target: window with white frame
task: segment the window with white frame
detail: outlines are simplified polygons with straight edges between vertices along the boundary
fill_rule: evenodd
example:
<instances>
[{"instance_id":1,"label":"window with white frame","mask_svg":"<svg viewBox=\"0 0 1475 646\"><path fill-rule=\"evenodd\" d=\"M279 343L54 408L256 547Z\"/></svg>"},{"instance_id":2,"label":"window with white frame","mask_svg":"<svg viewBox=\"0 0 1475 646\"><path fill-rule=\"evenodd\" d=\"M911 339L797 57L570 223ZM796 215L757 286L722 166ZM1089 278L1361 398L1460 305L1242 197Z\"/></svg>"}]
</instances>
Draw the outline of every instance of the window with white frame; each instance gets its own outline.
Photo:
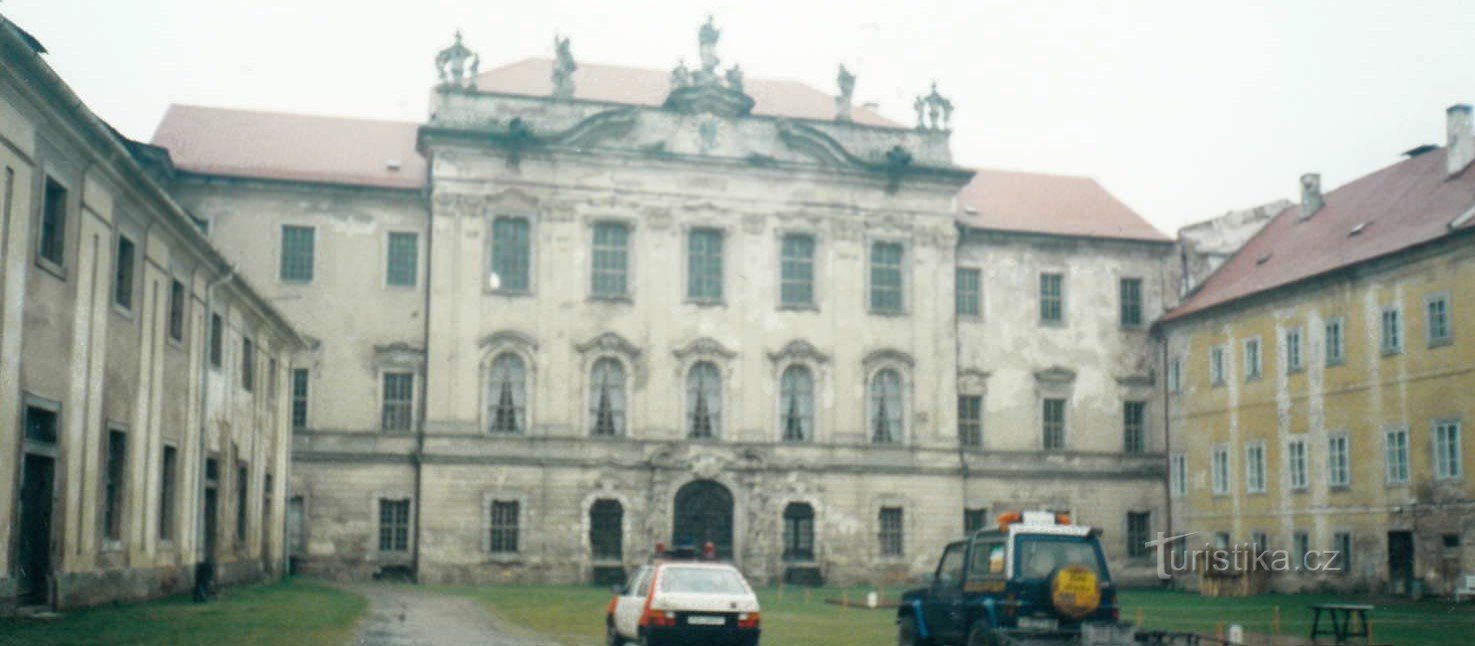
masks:
<instances>
[{"instance_id":1,"label":"window with white frame","mask_svg":"<svg viewBox=\"0 0 1475 646\"><path fill-rule=\"evenodd\" d=\"M984 398L980 395L963 394L958 396L958 429L960 446L967 448L981 448L983 441L982 404Z\"/></svg>"},{"instance_id":2,"label":"window with white frame","mask_svg":"<svg viewBox=\"0 0 1475 646\"><path fill-rule=\"evenodd\" d=\"M1293 439L1287 443L1287 463L1291 490L1304 490L1308 487L1307 464L1307 445L1305 439Z\"/></svg>"},{"instance_id":3,"label":"window with white frame","mask_svg":"<svg viewBox=\"0 0 1475 646\"><path fill-rule=\"evenodd\" d=\"M1065 430L1066 400L1062 398L1044 398L1042 402L1042 445L1045 450L1059 450L1065 448Z\"/></svg>"},{"instance_id":4,"label":"window with white frame","mask_svg":"<svg viewBox=\"0 0 1475 646\"><path fill-rule=\"evenodd\" d=\"M519 551L520 527L520 502L515 500L495 500L490 503L489 516L489 551L495 554L515 553Z\"/></svg>"},{"instance_id":5,"label":"window with white frame","mask_svg":"<svg viewBox=\"0 0 1475 646\"><path fill-rule=\"evenodd\" d=\"M902 244L893 242L875 242L871 245L870 260L870 296L869 301L871 311L881 313L900 313L904 310L903 273L903 260L904 252Z\"/></svg>"},{"instance_id":6,"label":"window with white frame","mask_svg":"<svg viewBox=\"0 0 1475 646\"><path fill-rule=\"evenodd\" d=\"M1324 363L1329 366L1341 364L1345 361L1344 321L1340 318L1335 318L1326 322L1324 330Z\"/></svg>"},{"instance_id":7,"label":"window with white frame","mask_svg":"<svg viewBox=\"0 0 1475 646\"><path fill-rule=\"evenodd\" d=\"M958 317L979 318L982 314L981 269L960 267L955 270L955 310Z\"/></svg>"},{"instance_id":8,"label":"window with white frame","mask_svg":"<svg viewBox=\"0 0 1475 646\"><path fill-rule=\"evenodd\" d=\"M902 507L882 507L879 512L878 519L879 526L878 539L881 555L886 556L902 556L904 552L904 516Z\"/></svg>"},{"instance_id":9,"label":"window with white frame","mask_svg":"<svg viewBox=\"0 0 1475 646\"><path fill-rule=\"evenodd\" d=\"M687 301L699 303L720 303L723 299L723 233L716 229L699 228L688 231L687 264Z\"/></svg>"},{"instance_id":10,"label":"window with white frame","mask_svg":"<svg viewBox=\"0 0 1475 646\"><path fill-rule=\"evenodd\" d=\"M624 436L626 420L625 391L625 376L624 365L619 360L609 357L603 357L596 361L591 371L590 390L590 411L592 423L591 434L595 436L608 437Z\"/></svg>"},{"instance_id":11,"label":"window with white frame","mask_svg":"<svg viewBox=\"0 0 1475 646\"><path fill-rule=\"evenodd\" d=\"M1168 369L1168 384L1170 392L1175 393L1180 393L1182 389L1182 364L1181 359L1177 357L1170 358Z\"/></svg>"},{"instance_id":12,"label":"window with white frame","mask_svg":"<svg viewBox=\"0 0 1475 646\"><path fill-rule=\"evenodd\" d=\"M1261 358L1261 346L1259 338L1247 339L1244 343L1245 379L1248 381L1258 379L1261 375L1262 371Z\"/></svg>"},{"instance_id":13,"label":"window with white frame","mask_svg":"<svg viewBox=\"0 0 1475 646\"><path fill-rule=\"evenodd\" d=\"M795 233L782 236L780 243L781 262L780 267L780 303L782 307L800 308L813 307L816 301L814 275L815 241L813 236Z\"/></svg>"},{"instance_id":14,"label":"window with white frame","mask_svg":"<svg viewBox=\"0 0 1475 646\"><path fill-rule=\"evenodd\" d=\"M688 371L686 386L687 418L687 436L692 439L709 439L719 437L721 428L722 388L720 372L715 364L707 361L695 363Z\"/></svg>"},{"instance_id":15,"label":"window with white frame","mask_svg":"<svg viewBox=\"0 0 1475 646\"><path fill-rule=\"evenodd\" d=\"M1227 445L1218 445L1213 448L1212 459L1212 490L1214 494L1219 495L1229 494L1230 490L1229 449Z\"/></svg>"},{"instance_id":16,"label":"window with white frame","mask_svg":"<svg viewBox=\"0 0 1475 646\"><path fill-rule=\"evenodd\" d=\"M1128 401L1123 404L1124 453L1143 453L1146 449L1145 433L1146 425L1146 402L1138 401Z\"/></svg>"},{"instance_id":17,"label":"window with white frame","mask_svg":"<svg viewBox=\"0 0 1475 646\"><path fill-rule=\"evenodd\" d=\"M893 368L885 368L874 373L869 384L868 407L868 417L872 443L881 444L891 444L900 442L903 436L904 406L902 379L900 373Z\"/></svg>"},{"instance_id":18,"label":"window with white frame","mask_svg":"<svg viewBox=\"0 0 1475 646\"><path fill-rule=\"evenodd\" d=\"M1403 428L1386 429L1384 436L1385 460L1385 481L1390 484L1400 484L1408 482L1409 474L1408 430Z\"/></svg>"},{"instance_id":19,"label":"window with white frame","mask_svg":"<svg viewBox=\"0 0 1475 646\"><path fill-rule=\"evenodd\" d=\"M1353 545L1353 537L1352 533L1343 531L1333 533L1333 549L1338 552L1337 561L1339 563L1341 572L1350 572L1354 554Z\"/></svg>"},{"instance_id":20,"label":"window with white frame","mask_svg":"<svg viewBox=\"0 0 1475 646\"><path fill-rule=\"evenodd\" d=\"M1064 295L1063 274L1057 273L1042 273L1039 277L1039 317L1041 322L1047 324L1058 324L1064 322Z\"/></svg>"},{"instance_id":21,"label":"window with white frame","mask_svg":"<svg viewBox=\"0 0 1475 646\"><path fill-rule=\"evenodd\" d=\"M293 368L292 373L292 383L291 420L293 430L307 428L310 385L310 370L306 368Z\"/></svg>"},{"instance_id":22,"label":"window with white frame","mask_svg":"<svg viewBox=\"0 0 1475 646\"><path fill-rule=\"evenodd\" d=\"M1402 350L1402 336L1401 311L1396 307L1382 309L1381 316L1381 349L1384 354L1396 354Z\"/></svg>"},{"instance_id":23,"label":"window with white frame","mask_svg":"<svg viewBox=\"0 0 1475 646\"><path fill-rule=\"evenodd\" d=\"M406 499L379 499L379 543L378 551L382 553L400 553L408 551L409 545L409 535L410 501Z\"/></svg>"},{"instance_id":24,"label":"window with white frame","mask_svg":"<svg viewBox=\"0 0 1475 646\"><path fill-rule=\"evenodd\" d=\"M814 385L812 373L806 366L796 364L786 367L780 378L780 421L783 440L787 442L808 442L813 438Z\"/></svg>"},{"instance_id":25,"label":"window with white frame","mask_svg":"<svg viewBox=\"0 0 1475 646\"><path fill-rule=\"evenodd\" d=\"M499 216L492 221L491 252L491 269L494 277L493 288L500 291L519 293L531 292L531 264L532 256L531 223L528 218L515 216Z\"/></svg>"},{"instance_id":26,"label":"window with white frame","mask_svg":"<svg viewBox=\"0 0 1475 646\"><path fill-rule=\"evenodd\" d=\"M488 431L494 434L523 434L526 429L527 370L523 359L515 353L505 352L493 358L489 368L486 394Z\"/></svg>"},{"instance_id":27,"label":"window with white frame","mask_svg":"<svg viewBox=\"0 0 1475 646\"><path fill-rule=\"evenodd\" d=\"M1141 278L1122 278L1119 285L1119 300L1120 312L1119 321L1121 326L1131 328L1140 327L1143 322L1143 293L1142 286L1143 282Z\"/></svg>"},{"instance_id":28,"label":"window with white frame","mask_svg":"<svg viewBox=\"0 0 1475 646\"><path fill-rule=\"evenodd\" d=\"M1294 568L1298 570L1303 568L1306 562L1306 558L1310 550L1310 538L1307 532L1298 530L1292 533L1292 555Z\"/></svg>"},{"instance_id":29,"label":"window with white frame","mask_svg":"<svg viewBox=\"0 0 1475 646\"><path fill-rule=\"evenodd\" d=\"M1265 446L1263 442L1255 442L1246 445L1246 489L1248 493L1265 493L1266 487Z\"/></svg>"},{"instance_id":30,"label":"window with white frame","mask_svg":"<svg viewBox=\"0 0 1475 646\"><path fill-rule=\"evenodd\" d=\"M1452 336L1451 332L1449 302L1448 294L1441 293L1428 296L1426 302L1427 341L1430 346L1437 345L1449 342Z\"/></svg>"},{"instance_id":31,"label":"window with white frame","mask_svg":"<svg viewBox=\"0 0 1475 646\"><path fill-rule=\"evenodd\" d=\"M1328 484L1332 487L1344 487L1350 484L1350 470L1349 437L1343 433L1331 436L1328 440Z\"/></svg>"},{"instance_id":32,"label":"window with white frame","mask_svg":"<svg viewBox=\"0 0 1475 646\"><path fill-rule=\"evenodd\" d=\"M388 431L402 432L411 430L413 417L414 374L410 372L385 372L382 376L381 425L383 430Z\"/></svg>"},{"instance_id":33,"label":"window with white frame","mask_svg":"<svg viewBox=\"0 0 1475 646\"><path fill-rule=\"evenodd\" d=\"M315 230L311 227L286 225L281 228L281 236L279 277L281 281L307 283L311 282L314 277L315 247Z\"/></svg>"},{"instance_id":34,"label":"window with white frame","mask_svg":"<svg viewBox=\"0 0 1475 646\"><path fill-rule=\"evenodd\" d=\"M1298 327L1286 330L1284 339L1285 341L1285 361L1286 369L1287 373L1300 371L1303 367L1302 344L1302 330Z\"/></svg>"},{"instance_id":35,"label":"window with white frame","mask_svg":"<svg viewBox=\"0 0 1475 646\"><path fill-rule=\"evenodd\" d=\"M1434 447L1435 477L1439 479L1459 478L1462 474L1461 437L1461 422L1457 419L1446 419L1434 422Z\"/></svg>"},{"instance_id":36,"label":"window with white frame","mask_svg":"<svg viewBox=\"0 0 1475 646\"><path fill-rule=\"evenodd\" d=\"M1171 460L1171 492L1176 496L1181 496L1187 494L1187 465L1186 454L1182 453L1173 453Z\"/></svg>"},{"instance_id":37,"label":"window with white frame","mask_svg":"<svg viewBox=\"0 0 1475 646\"><path fill-rule=\"evenodd\" d=\"M1211 385L1223 385L1225 382L1225 374L1226 370L1225 359L1225 349L1221 346L1215 346L1210 349L1209 365Z\"/></svg>"},{"instance_id":38,"label":"window with white frame","mask_svg":"<svg viewBox=\"0 0 1475 646\"><path fill-rule=\"evenodd\" d=\"M418 262L418 234L411 232L390 232L388 236L386 258L386 282L388 286L407 287L417 286Z\"/></svg>"},{"instance_id":39,"label":"window with white frame","mask_svg":"<svg viewBox=\"0 0 1475 646\"><path fill-rule=\"evenodd\" d=\"M599 222L594 224L591 260L591 293L597 298L618 298L628 296L629 250L629 227L621 222Z\"/></svg>"}]
</instances>

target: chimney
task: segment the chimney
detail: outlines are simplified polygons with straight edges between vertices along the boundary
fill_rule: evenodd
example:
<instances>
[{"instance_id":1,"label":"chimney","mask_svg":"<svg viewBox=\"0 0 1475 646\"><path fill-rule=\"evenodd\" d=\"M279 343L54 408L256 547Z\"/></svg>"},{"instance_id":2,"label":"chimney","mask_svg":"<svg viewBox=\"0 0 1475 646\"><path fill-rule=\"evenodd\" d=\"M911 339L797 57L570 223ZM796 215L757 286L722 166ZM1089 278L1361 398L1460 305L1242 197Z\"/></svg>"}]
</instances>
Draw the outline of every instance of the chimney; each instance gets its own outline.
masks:
<instances>
[{"instance_id":1,"label":"chimney","mask_svg":"<svg viewBox=\"0 0 1475 646\"><path fill-rule=\"evenodd\" d=\"M1322 208L1324 201L1320 184L1320 175L1316 173L1307 173L1302 175L1300 179L1302 191L1300 207L1302 212L1300 218L1304 220L1310 217Z\"/></svg>"},{"instance_id":2,"label":"chimney","mask_svg":"<svg viewBox=\"0 0 1475 646\"><path fill-rule=\"evenodd\" d=\"M1475 129L1472 129L1472 107L1467 104L1457 104L1447 108L1447 130L1446 165L1447 175L1453 176L1464 170L1475 157Z\"/></svg>"}]
</instances>

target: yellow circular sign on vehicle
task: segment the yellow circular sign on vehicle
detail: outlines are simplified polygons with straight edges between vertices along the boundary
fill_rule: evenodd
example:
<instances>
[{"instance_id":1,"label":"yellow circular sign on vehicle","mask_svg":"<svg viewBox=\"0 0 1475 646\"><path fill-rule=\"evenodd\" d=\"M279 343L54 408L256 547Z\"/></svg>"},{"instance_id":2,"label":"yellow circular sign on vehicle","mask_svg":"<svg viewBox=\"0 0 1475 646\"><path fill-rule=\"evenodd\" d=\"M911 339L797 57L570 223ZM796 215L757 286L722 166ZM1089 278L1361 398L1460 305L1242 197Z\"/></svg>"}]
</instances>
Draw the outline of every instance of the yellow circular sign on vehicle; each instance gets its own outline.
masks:
<instances>
[{"instance_id":1,"label":"yellow circular sign on vehicle","mask_svg":"<svg viewBox=\"0 0 1475 646\"><path fill-rule=\"evenodd\" d=\"M1052 580L1050 588L1052 606L1064 617L1070 619L1080 619L1094 612L1100 606L1101 598L1098 578L1095 572L1081 565L1076 564L1067 566L1058 570Z\"/></svg>"}]
</instances>

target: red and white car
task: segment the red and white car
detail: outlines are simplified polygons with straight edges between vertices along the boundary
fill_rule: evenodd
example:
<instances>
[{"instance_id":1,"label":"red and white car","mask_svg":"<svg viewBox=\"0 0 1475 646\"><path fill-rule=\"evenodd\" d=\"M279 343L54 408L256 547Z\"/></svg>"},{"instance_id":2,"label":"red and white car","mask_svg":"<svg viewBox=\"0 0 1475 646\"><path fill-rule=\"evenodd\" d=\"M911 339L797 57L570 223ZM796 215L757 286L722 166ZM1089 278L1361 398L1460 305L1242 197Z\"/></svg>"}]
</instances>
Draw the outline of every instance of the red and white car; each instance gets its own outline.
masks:
<instances>
[{"instance_id":1,"label":"red and white car","mask_svg":"<svg viewBox=\"0 0 1475 646\"><path fill-rule=\"evenodd\" d=\"M671 644L730 644L736 646L757 646L760 634L760 610L757 598L741 573L731 564L691 560L658 560L638 569L625 586L617 587L607 610L607 643L611 646L620 646L633 640L643 646Z\"/></svg>"}]
</instances>

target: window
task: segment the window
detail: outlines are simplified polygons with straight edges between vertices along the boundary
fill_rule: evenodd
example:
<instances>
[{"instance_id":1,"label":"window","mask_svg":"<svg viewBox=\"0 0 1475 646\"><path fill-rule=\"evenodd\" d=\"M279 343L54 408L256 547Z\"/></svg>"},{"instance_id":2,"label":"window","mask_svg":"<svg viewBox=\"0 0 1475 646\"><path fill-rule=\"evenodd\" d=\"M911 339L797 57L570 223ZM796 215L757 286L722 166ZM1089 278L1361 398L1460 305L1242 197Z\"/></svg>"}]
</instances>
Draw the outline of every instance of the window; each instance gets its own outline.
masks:
<instances>
[{"instance_id":1,"label":"window","mask_svg":"<svg viewBox=\"0 0 1475 646\"><path fill-rule=\"evenodd\" d=\"M902 313L904 306L903 279L903 247L900 243L886 242L876 242L871 245L870 266L870 310L879 313Z\"/></svg>"},{"instance_id":2,"label":"window","mask_svg":"<svg viewBox=\"0 0 1475 646\"><path fill-rule=\"evenodd\" d=\"M687 375L687 407L688 437L694 439L709 439L719 436L721 427L722 389L720 374L714 363L703 361L692 366Z\"/></svg>"},{"instance_id":3,"label":"window","mask_svg":"<svg viewBox=\"0 0 1475 646\"><path fill-rule=\"evenodd\" d=\"M1186 455L1182 453L1174 453L1171 459L1171 492L1178 497L1187 494L1187 466Z\"/></svg>"},{"instance_id":4,"label":"window","mask_svg":"<svg viewBox=\"0 0 1475 646\"><path fill-rule=\"evenodd\" d=\"M1449 318L1448 296L1444 294L1430 295L1426 300L1426 307L1428 344L1432 346L1449 342L1451 338L1451 332Z\"/></svg>"},{"instance_id":5,"label":"window","mask_svg":"<svg viewBox=\"0 0 1475 646\"><path fill-rule=\"evenodd\" d=\"M1182 389L1181 387L1182 381L1182 372L1181 359L1177 357L1173 357L1169 362L1168 369L1168 384L1170 392L1175 393L1180 393Z\"/></svg>"},{"instance_id":6,"label":"window","mask_svg":"<svg viewBox=\"0 0 1475 646\"><path fill-rule=\"evenodd\" d=\"M134 294L134 277L136 261L136 255L135 244L129 238L120 235L117 240L115 260L113 288L113 301L119 307L125 310L132 310Z\"/></svg>"},{"instance_id":7,"label":"window","mask_svg":"<svg viewBox=\"0 0 1475 646\"><path fill-rule=\"evenodd\" d=\"M980 317L982 313L981 270L974 268L957 268L955 282L955 292L956 314L961 317Z\"/></svg>"},{"instance_id":8,"label":"window","mask_svg":"<svg viewBox=\"0 0 1475 646\"><path fill-rule=\"evenodd\" d=\"M1406 429L1399 428L1385 431L1385 482L1392 484L1406 483L1409 479L1408 434Z\"/></svg>"},{"instance_id":9,"label":"window","mask_svg":"<svg viewBox=\"0 0 1475 646\"><path fill-rule=\"evenodd\" d=\"M174 536L175 518L175 503L177 480L177 451L175 447L165 445L163 449L160 476L159 524L158 533L159 540L172 540Z\"/></svg>"},{"instance_id":10,"label":"window","mask_svg":"<svg viewBox=\"0 0 1475 646\"><path fill-rule=\"evenodd\" d=\"M117 541L122 539L124 512L123 508L124 500L127 454L127 434L120 430L110 429L108 433L103 501L104 509L104 534L107 539Z\"/></svg>"},{"instance_id":11,"label":"window","mask_svg":"<svg viewBox=\"0 0 1475 646\"><path fill-rule=\"evenodd\" d=\"M1246 490L1250 493L1264 493L1266 489L1266 479L1265 446L1263 442L1255 442L1246 446Z\"/></svg>"},{"instance_id":12,"label":"window","mask_svg":"<svg viewBox=\"0 0 1475 646\"><path fill-rule=\"evenodd\" d=\"M1122 278L1120 282L1120 324L1124 327L1140 327L1143 322L1143 309L1142 278Z\"/></svg>"},{"instance_id":13,"label":"window","mask_svg":"<svg viewBox=\"0 0 1475 646\"><path fill-rule=\"evenodd\" d=\"M249 476L248 466L243 463L238 462L236 485L237 498L236 505L236 537L238 544L242 543L246 540L249 520L248 512Z\"/></svg>"},{"instance_id":14,"label":"window","mask_svg":"<svg viewBox=\"0 0 1475 646\"><path fill-rule=\"evenodd\" d=\"M67 205L68 193L66 188L52 178L46 177L43 199L41 224L38 239L38 256L57 265L62 265L64 261L66 229L67 225Z\"/></svg>"},{"instance_id":15,"label":"window","mask_svg":"<svg viewBox=\"0 0 1475 646\"><path fill-rule=\"evenodd\" d=\"M242 353L240 358L241 380L241 387L248 392L254 391L255 381L255 360L254 343L250 338L242 337Z\"/></svg>"},{"instance_id":16,"label":"window","mask_svg":"<svg viewBox=\"0 0 1475 646\"><path fill-rule=\"evenodd\" d=\"M1253 339L1247 339L1244 343L1245 371L1245 377L1246 381L1258 379L1261 375L1261 350L1260 341L1257 337Z\"/></svg>"},{"instance_id":17,"label":"window","mask_svg":"<svg viewBox=\"0 0 1475 646\"><path fill-rule=\"evenodd\" d=\"M1141 453L1145 451L1145 418L1146 402L1124 402L1123 413L1124 449L1125 453Z\"/></svg>"},{"instance_id":18,"label":"window","mask_svg":"<svg viewBox=\"0 0 1475 646\"><path fill-rule=\"evenodd\" d=\"M1039 278L1039 308L1040 322L1048 324L1058 324L1063 322L1063 275L1056 273L1042 273Z\"/></svg>"},{"instance_id":19,"label":"window","mask_svg":"<svg viewBox=\"0 0 1475 646\"><path fill-rule=\"evenodd\" d=\"M965 534L970 534L988 527L988 508L964 508L964 524Z\"/></svg>"},{"instance_id":20,"label":"window","mask_svg":"<svg viewBox=\"0 0 1475 646\"><path fill-rule=\"evenodd\" d=\"M958 429L960 446L967 448L982 448L983 442L982 407L983 397L979 395L959 395L958 400Z\"/></svg>"},{"instance_id":21,"label":"window","mask_svg":"<svg viewBox=\"0 0 1475 646\"><path fill-rule=\"evenodd\" d=\"M490 511L490 534L489 551L493 553L516 553L519 549L520 502L516 501L492 501Z\"/></svg>"},{"instance_id":22,"label":"window","mask_svg":"<svg viewBox=\"0 0 1475 646\"><path fill-rule=\"evenodd\" d=\"M525 293L531 291L531 250L530 223L527 218L504 216L495 218L492 225L491 256L493 278L493 288L501 291Z\"/></svg>"},{"instance_id":23,"label":"window","mask_svg":"<svg viewBox=\"0 0 1475 646\"><path fill-rule=\"evenodd\" d=\"M385 372L382 378L382 397L381 424L384 431L410 431L413 423L413 414L412 410L414 374L406 372Z\"/></svg>"},{"instance_id":24,"label":"window","mask_svg":"<svg viewBox=\"0 0 1475 646\"><path fill-rule=\"evenodd\" d=\"M1292 537L1292 549L1293 567L1298 570L1303 568L1306 563L1306 558L1310 551L1310 543L1309 534L1304 531L1294 531Z\"/></svg>"},{"instance_id":25,"label":"window","mask_svg":"<svg viewBox=\"0 0 1475 646\"><path fill-rule=\"evenodd\" d=\"M789 503L783 511L784 533L784 549L782 557L784 561L814 561L814 510L808 503Z\"/></svg>"},{"instance_id":26,"label":"window","mask_svg":"<svg viewBox=\"0 0 1475 646\"><path fill-rule=\"evenodd\" d=\"M210 344L209 353L211 366L215 368L222 368L223 360L223 320L220 314L212 313L210 321Z\"/></svg>"},{"instance_id":27,"label":"window","mask_svg":"<svg viewBox=\"0 0 1475 646\"><path fill-rule=\"evenodd\" d=\"M1305 439L1290 440L1287 446L1287 454L1290 488L1294 490L1304 490L1308 487L1307 472L1307 456Z\"/></svg>"},{"instance_id":28,"label":"window","mask_svg":"<svg viewBox=\"0 0 1475 646\"><path fill-rule=\"evenodd\" d=\"M1343 572L1350 572L1353 560L1353 538L1351 532L1335 532L1333 535L1333 549L1337 552L1336 559L1333 563L1339 566L1337 569Z\"/></svg>"},{"instance_id":29,"label":"window","mask_svg":"<svg viewBox=\"0 0 1475 646\"><path fill-rule=\"evenodd\" d=\"M1344 435L1336 435L1329 438L1328 443L1328 484L1332 487L1347 487L1350 482L1348 437Z\"/></svg>"},{"instance_id":30,"label":"window","mask_svg":"<svg viewBox=\"0 0 1475 646\"><path fill-rule=\"evenodd\" d=\"M1128 512L1126 519L1126 529L1127 557L1132 558L1147 558L1150 554L1150 549L1147 544L1150 539L1151 525L1151 517L1150 512Z\"/></svg>"},{"instance_id":31,"label":"window","mask_svg":"<svg viewBox=\"0 0 1475 646\"><path fill-rule=\"evenodd\" d=\"M1461 536L1457 533L1447 533L1442 535L1442 547L1449 549L1455 549L1460 547L1461 543Z\"/></svg>"},{"instance_id":32,"label":"window","mask_svg":"<svg viewBox=\"0 0 1475 646\"><path fill-rule=\"evenodd\" d=\"M169 338L175 341L182 341L184 336L185 316L185 310L187 303L187 297L184 284L179 279L172 279L170 289L169 312L168 328Z\"/></svg>"},{"instance_id":33,"label":"window","mask_svg":"<svg viewBox=\"0 0 1475 646\"><path fill-rule=\"evenodd\" d=\"M1458 419L1438 420L1434 425L1434 439L1435 477L1439 479L1457 478L1461 476L1462 471L1461 442L1461 423Z\"/></svg>"},{"instance_id":34,"label":"window","mask_svg":"<svg viewBox=\"0 0 1475 646\"><path fill-rule=\"evenodd\" d=\"M25 440L47 444L56 444L57 438L58 412L34 406L27 406L25 420Z\"/></svg>"},{"instance_id":35,"label":"window","mask_svg":"<svg viewBox=\"0 0 1475 646\"><path fill-rule=\"evenodd\" d=\"M787 234L781 238L780 306L799 308L815 306L814 273L814 264L815 242L812 236L800 234Z\"/></svg>"},{"instance_id":36,"label":"window","mask_svg":"<svg viewBox=\"0 0 1475 646\"><path fill-rule=\"evenodd\" d=\"M593 228L593 241L591 259L591 295L608 299L628 296L629 229L625 224L614 222L597 222Z\"/></svg>"},{"instance_id":37,"label":"window","mask_svg":"<svg viewBox=\"0 0 1475 646\"><path fill-rule=\"evenodd\" d=\"M790 365L782 374L780 381L780 418L783 440L789 442L804 442L812 439L814 402L813 395L813 378L809 369L801 365Z\"/></svg>"},{"instance_id":38,"label":"window","mask_svg":"<svg viewBox=\"0 0 1475 646\"><path fill-rule=\"evenodd\" d=\"M280 281L310 283L314 277L315 230L311 227L297 226L283 226L281 234L280 265Z\"/></svg>"},{"instance_id":39,"label":"window","mask_svg":"<svg viewBox=\"0 0 1475 646\"><path fill-rule=\"evenodd\" d=\"M389 286L416 287L418 280L418 234L406 232L392 232L388 234L386 268L386 282Z\"/></svg>"},{"instance_id":40,"label":"window","mask_svg":"<svg viewBox=\"0 0 1475 646\"><path fill-rule=\"evenodd\" d=\"M1381 349L1384 354L1395 354L1401 352L1402 346L1402 335L1400 315L1400 310L1395 307L1384 309L1381 314Z\"/></svg>"},{"instance_id":41,"label":"window","mask_svg":"<svg viewBox=\"0 0 1475 646\"><path fill-rule=\"evenodd\" d=\"M1216 386L1225 384L1225 352L1223 346L1217 346L1210 349L1210 374L1211 384Z\"/></svg>"},{"instance_id":42,"label":"window","mask_svg":"<svg viewBox=\"0 0 1475 646\"><path fill-rule=\"evenodd\" d=\"M1215 495L1227 495L1230 491L1229 448L1225 445L1218 445L1213 448L1212 461L1212 490Z\"/></svg>"},{"instance_id":43,"label":"window","mask_svg":"<svg viewBox=\"0 0 1475 646\"><path fill-rule=\"evenodd\" d=\"M400 553L407 552L409 548L410 522L410 499L379 499L379 542L378 551L386 553Z\"/></svg>"},{"instance_id":44,"label":"window","mask_svg":"<svg viewBox=\"0 0 1475 646\"><path fill-rule=\"evenodd\" d=\"M882 507L879 513L879 528L878 537L882 556L902 556L904 552L904 538L903 509L899 507Z\"/></svg>"},{"instance_id":45,"label":"window","mask_svg":"<svg viewBox=\"0 0 1475 646\"><path fill-rule=\"evenodd\" d=\"M298 430L307 428L308 420L308 409L310 381L310 373L308 368L297 368L292 370L292 395L291 412L292 428Z\"/></svg>"},{"instance_id":46,"label":"window","mask_svg":"<svg viewBox=\"0 0 1475 646\"><path fill-rule=\"evenodd\" d=\"M699 303L720 303L723 298L723 232L713 229L693 229L688 234L688 281L687 300Z\"/></svg>"},{"instance_id":47,"label":"window","mask_svg":"<svg viewBox=\"0 0 1475 646\"><path fill-rule=\"evenodd\" d=\"M601 499L594 502L590 509L590 536L591 556L597 560L621 560L623 552L623 507L617 499Z\"/></svg>"},{"instance_id":48,"label":"window","mask_svg":"<svg viewBox=\"0 0 1475 646\"><path fill-rule=\"evenodd\" d=\"M871 378L868 401L868 414L871 431L871 442L878 444L889 444L901 442L903 432L904 407L901 376L896 370L888 368L877 371Z\"/></svg>"},{"instance_id":49,"label":"window","mask_svg":"<svg viewBox=\"0 0 1475 646\"><path fill-rule=\"evenodd\" d=\"M1262 531L1256 531L1251 534L1251 544L1256 553L1266 551L1268 551L1268 537L1266 533Z\"/></svg>"},{"instance_id":50,"label":"window","mask_svg":"<svg viewBox=\"0 0 1475 646\"><path fill-rule=\"evenodd\" d=\"M1302 348L1302 333L1300 328L1290 328L1285 333L1285 359L1286 371L1289 373L1297 372L1303 369Z\"/></svg>"},{"instance_id":51,"label":"window","mask_svg":"<svg viewBox=\"0 0 1475 646\"><path fill-rule=\"evenodd\" d=\"M625 392L625 375L622 363L614 358L605 357L596 361L591 372L590 400L590 410L592 422L591 434L596 436L615 437L624 435L626 419Z\"/></svg>"},{"instance_id":52,"label":"window","mask_svg":"<svg viewBox=\"0 0 1475 646\"><path fill-rule=\"evenodd\" d=\"M1343 363L1345 359L1344 324L1342 318L1335 318L1325 323L1324 352L1326 365L1331 366Z\"/></svg>"},{"instance_id":53,"label":"window","mask_svg":"<svg viewBox=\"0 0 1475 646\"><path fill-rule=\"evenodd\" d=\"M1042 403L1042 445L1045 450L1056 450L1063 449L1065 445L1065 399L1046 398Z\"/></svg>"},{"instance_id":54,"label":"window","mask_svg":"<svg viewBox=\"0 0 1475 646\"><path fill-rule=\"evenodd\" d=\"M504 353L495 357L490 366L487 396L489 431L494 434L520 434L526 431L526 369L522 358L513 353Z\"/></svg>"}]
</instances>

